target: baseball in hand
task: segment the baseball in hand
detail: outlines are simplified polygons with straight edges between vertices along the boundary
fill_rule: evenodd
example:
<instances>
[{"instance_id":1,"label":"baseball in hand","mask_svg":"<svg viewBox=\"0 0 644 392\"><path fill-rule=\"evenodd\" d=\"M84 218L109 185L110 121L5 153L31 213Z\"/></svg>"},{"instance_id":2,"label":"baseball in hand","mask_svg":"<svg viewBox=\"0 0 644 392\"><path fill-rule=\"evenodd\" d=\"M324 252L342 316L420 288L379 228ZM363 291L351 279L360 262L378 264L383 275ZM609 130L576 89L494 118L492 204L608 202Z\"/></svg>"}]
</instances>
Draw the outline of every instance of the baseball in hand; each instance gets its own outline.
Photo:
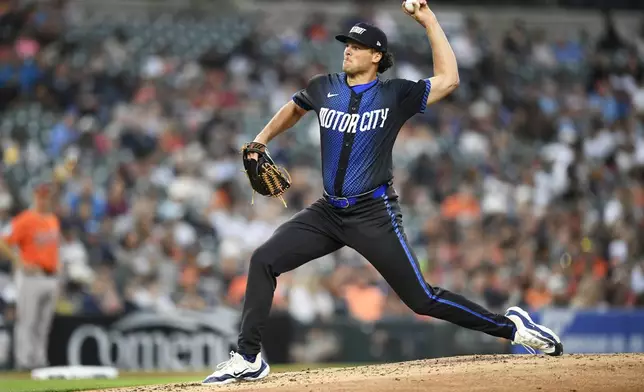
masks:
<instances>
[{"instance_id":1,"label":"baseball in hand","mask_svg":"<svg viewBox=\"0 0 644 392\"><path fill-rule=\"evenodd\" d=\"M419 0L405 0L404 6L407 11L412 14L416 11L417 7L419 8L420 6L420 4Z\"/></svg>"}]
</instances>

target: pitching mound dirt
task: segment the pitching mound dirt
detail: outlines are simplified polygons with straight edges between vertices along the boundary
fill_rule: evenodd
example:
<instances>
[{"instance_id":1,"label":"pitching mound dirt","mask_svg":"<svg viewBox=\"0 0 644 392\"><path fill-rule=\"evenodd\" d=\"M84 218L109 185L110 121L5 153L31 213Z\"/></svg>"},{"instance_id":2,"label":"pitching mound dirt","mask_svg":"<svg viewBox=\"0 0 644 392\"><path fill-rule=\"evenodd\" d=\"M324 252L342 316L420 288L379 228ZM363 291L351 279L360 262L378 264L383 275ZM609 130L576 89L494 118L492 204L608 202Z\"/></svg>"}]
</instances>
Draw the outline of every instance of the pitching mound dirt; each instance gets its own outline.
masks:
<instances>
[{"instance_id":1,"label":"pitching mound dirt","mask_svg":"<svg viewBox=\"0 0 644 392\"><path fill-rule=\"evenodd\" d=\"M336 391L367 392L439 391L460 392L482 391L491 392L512 391L569 392L644 391L644 354L614 354L608 355L566 355L554 358L542 356L512 355L456 357L389 364L271 374L264 381L236 383L225 386L204 386L199 383L130 388L117 390L125 392L159 392L174 391L189 392L226 391L258 391L303 392Z\"/></svg>"}]
</instances>

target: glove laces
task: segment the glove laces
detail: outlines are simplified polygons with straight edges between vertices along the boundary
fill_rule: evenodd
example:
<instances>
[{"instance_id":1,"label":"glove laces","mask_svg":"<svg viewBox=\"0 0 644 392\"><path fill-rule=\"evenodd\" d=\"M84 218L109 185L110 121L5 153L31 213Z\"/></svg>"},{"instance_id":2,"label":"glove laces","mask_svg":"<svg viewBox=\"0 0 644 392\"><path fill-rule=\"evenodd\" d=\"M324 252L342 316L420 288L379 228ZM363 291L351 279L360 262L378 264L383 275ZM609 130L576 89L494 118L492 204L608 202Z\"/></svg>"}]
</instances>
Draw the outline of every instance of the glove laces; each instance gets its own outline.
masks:
<instances>
[{"instance_id":1,"label":"glove laces","mask_svg":"<svg viewBox=\"0 0 644 392\"><path fill-rule=\"evenodd\" d=\"M281 177L286 177L288 183L291 183L291 177L287 170L283 167L279 167L270 165L265 165L263 172L261 175L273 197L278 197L282 202L286 209L287 205L286 202L282 196L285 192L287 188L283 187L279 179ZM251 204L254 200L253 197Z\"/></svg>"}]
</instances>

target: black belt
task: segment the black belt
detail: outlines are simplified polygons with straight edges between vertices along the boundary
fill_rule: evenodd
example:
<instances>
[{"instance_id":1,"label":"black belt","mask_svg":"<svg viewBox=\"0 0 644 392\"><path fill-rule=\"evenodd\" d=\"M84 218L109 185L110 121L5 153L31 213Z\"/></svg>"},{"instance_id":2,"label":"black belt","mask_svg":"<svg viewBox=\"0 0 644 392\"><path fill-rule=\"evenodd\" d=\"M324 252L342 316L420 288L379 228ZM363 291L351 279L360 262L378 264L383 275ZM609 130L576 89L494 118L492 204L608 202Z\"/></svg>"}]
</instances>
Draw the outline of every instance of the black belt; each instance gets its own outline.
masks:
<instances>
[{"instance_id":1,"label":"black belt","mask_svg":"<svg viewBox=\"0 0 644 392\"><path fill-rule=\"evenodd\" d=\"M380 186L372 190L365 193L353 196L342 197L334 196L327 194L325 190L324 197L329 204L336 208L344 209L370 199L374 199L382 197L391 183L387 183Z\"/></svg>"}]
</instances>

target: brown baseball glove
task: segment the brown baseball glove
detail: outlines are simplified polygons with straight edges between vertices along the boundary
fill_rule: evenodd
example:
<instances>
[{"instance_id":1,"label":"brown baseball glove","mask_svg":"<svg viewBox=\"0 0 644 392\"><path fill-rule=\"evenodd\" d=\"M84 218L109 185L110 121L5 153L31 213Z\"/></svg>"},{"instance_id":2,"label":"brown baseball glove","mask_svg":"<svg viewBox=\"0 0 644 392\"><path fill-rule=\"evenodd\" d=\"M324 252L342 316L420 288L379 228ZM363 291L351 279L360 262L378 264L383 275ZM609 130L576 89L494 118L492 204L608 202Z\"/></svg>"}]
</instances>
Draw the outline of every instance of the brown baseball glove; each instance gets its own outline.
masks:
<instances>
[{"instance_id":1,"label":"brown baseball glove","mask_svg":"<svg viewBox=\"0 0 644 392\"><path fill-rule=\"evenodd\" d=\"M265 145L257 142L251 142L243 145L241 150L244 168L252 188L256 192L264 196L273 197L279 197L286 207L286 204L282 196L291 186L291 178L287 171L283 168L278 167L270 156ZM257 154L257 160L248 156L253 153Z\"/></svg>"}]
</instances>

